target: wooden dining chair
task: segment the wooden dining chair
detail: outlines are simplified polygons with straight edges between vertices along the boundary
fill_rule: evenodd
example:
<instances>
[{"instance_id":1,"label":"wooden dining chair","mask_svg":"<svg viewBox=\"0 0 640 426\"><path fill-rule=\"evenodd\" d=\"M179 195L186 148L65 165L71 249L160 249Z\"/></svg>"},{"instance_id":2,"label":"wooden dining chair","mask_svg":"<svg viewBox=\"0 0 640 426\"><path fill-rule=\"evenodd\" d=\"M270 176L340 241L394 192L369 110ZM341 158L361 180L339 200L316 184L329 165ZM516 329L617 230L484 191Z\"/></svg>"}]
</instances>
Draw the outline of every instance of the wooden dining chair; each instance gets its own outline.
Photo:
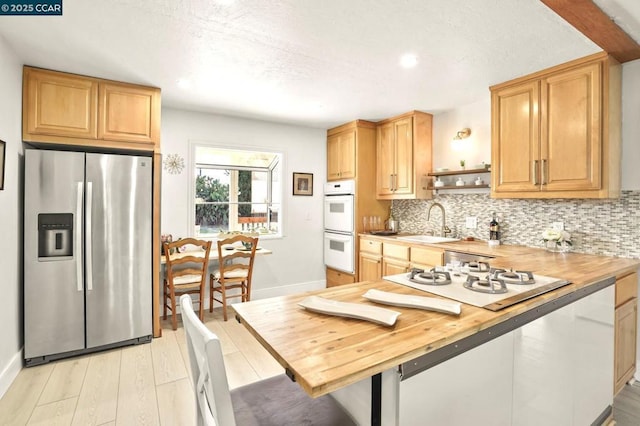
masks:
<instances>
[{"instance_id":1,"label":"wooden dining chair","mask_svg":"<svg viewBox=\"0 0 640 426\"><path fill-rule=\"evenodd\" d=\"M228 383L220 341L197 317L194 311L191 299L188 295L184 295L180 299L195 396L197 425L238 426L278 426L295 425L324 426L348 426L357 424L329 394L314 399L309 397L302 388L293 382L284 374L252 383L230 391Z\"/></svg>"},{"instance_id":2,"label":"wooden dining chair","mask_svg":"<svg viewBox=\"0 0 640 426\"><path fill-rule=\"evenodd\" d=\"M194 238L186 238L173 242L163 242L163 249L166 261L165 266L165 276L163 288L163 319L167 320L167 308L172 311L172 329L177 330L176 296L198 294L199 310L199 318L203 319L203 303L205 299L206 277L212 241L199 240ZM181 253L180 249L185 250Z\"/></svg>"},{"instance_id":3,"label":"wooden dining chair","mask_svg":"<svg viewBox=\"0 0 640 426\"><path fill-rule=\"evenodd\" d=\"M227 321L227 299L240 297L242 302L249 301L251 296L251 282L256 249L258 244L258 238L241 234L235 234L217 241L219 265L219 269L210 275L209 310L213 312L213 302L216 301L222 304L224 321ZM220 298L216 298L216 293L220 293Z\"/></svg>"}]
</instances>

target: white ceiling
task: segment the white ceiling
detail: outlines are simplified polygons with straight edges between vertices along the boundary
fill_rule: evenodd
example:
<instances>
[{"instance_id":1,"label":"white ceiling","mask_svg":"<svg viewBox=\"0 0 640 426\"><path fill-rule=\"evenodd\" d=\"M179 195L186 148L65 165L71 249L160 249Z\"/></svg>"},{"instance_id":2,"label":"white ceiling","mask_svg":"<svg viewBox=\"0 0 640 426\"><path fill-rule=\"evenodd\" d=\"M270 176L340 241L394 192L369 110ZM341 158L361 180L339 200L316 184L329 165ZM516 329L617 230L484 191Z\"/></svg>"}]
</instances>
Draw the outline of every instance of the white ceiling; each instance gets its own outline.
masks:
<instances>
[{"instance_id":1,"label":"white ceiling","mask_svg":"<svg viewBox=\"0 0 640 426\"><path fill-rule=\"evenodd\" d=\"M63 16L0 16L0 34L25 64L98 77L161 87L163 106L326 128L358 118L376 120L415 109L436 113L486 98L489 86L534 71L599 51L598 47L537 0L208 0L63 0ZM596 0L635 40L640 40L640 3L636 0ZM418 65L411 70L399 67L400 56L408 51L418 56ZM190 79L191 87L185 90L177 85L179 79Z\"/></svg>"}]
</instances>

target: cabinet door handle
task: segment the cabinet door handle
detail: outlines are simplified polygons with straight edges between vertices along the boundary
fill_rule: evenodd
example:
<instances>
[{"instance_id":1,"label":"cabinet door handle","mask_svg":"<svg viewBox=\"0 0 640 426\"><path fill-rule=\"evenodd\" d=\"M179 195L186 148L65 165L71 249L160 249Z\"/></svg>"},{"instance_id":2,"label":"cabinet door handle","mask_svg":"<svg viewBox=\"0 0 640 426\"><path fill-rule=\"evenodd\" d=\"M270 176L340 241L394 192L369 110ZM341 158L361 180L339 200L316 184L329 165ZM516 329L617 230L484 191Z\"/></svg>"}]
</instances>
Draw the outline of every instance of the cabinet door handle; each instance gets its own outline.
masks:
<instances>
[{"instance_id":1,"label":"cabinet door handle","mask_svg":"<svg viewBox=\"0 0 640 426\"><path fill-rule=\"evenodd\" d=\"M393 191L395 192L397 189L397 174L393 174Z\"/></svg>"},{"instance_id":2,"label":"cabinet door handle","mask_svg":"<svg viewBox=\"0 0 640 426\"><path fill-rule=\"evenodd\" d=\"M547 183L547 161L546 159L542 159L542 165L541 169L542 177L542 185L546 185Z\"/></svg>"},{"instance_id":3,"label":"cabinet door handle","mask_svg":"<svg viewBox=\"0 0 640 426\"><path fill-rule=\"evenodd\" d=\"M538 179L538 160L533 160L533 167L534 181L534 185L538 185L539 184Z\"/></svg>"}]
</instances>

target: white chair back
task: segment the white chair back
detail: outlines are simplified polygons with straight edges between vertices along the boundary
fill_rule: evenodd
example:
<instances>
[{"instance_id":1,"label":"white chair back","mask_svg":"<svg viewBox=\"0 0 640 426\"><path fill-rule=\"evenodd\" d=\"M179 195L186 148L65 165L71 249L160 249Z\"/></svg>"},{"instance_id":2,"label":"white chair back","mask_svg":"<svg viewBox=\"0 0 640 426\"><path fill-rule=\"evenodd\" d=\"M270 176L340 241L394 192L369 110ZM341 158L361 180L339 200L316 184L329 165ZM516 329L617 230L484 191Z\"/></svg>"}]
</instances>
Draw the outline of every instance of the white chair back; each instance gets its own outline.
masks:
<instances>
[{"instance_id":1,"label":"white chair back","mask_svg":"<svg viewBox=\"0 0 640 426\"><path fill-rule=\"evenodd\" d=\"M184 325L194 386L195 396L197 403L197 425L230 426L236 425L220 342L216 335L209 330L199 319L193 309L191 298L187 295L183 295L180 299L183 323Z\"/></svg>"}]
</instances>

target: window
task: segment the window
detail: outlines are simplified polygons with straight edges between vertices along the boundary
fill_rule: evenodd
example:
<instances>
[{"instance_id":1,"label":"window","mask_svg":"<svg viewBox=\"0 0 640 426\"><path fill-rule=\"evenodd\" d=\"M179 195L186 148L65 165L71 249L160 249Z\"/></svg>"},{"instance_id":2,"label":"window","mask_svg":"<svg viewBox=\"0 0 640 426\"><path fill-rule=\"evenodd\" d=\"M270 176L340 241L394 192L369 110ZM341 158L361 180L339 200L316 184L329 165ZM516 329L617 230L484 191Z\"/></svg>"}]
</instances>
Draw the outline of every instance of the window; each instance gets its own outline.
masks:
<instances>
[{"instance_id":1,"label":"window","mask_svg":"<svg viewBox=\"0 0 640 426\"><path fill-rule=\"evenodd\" d=\"M264 235L281 235L282 213L281 209L282 199L282 154L278 153L243 150L233 150L207 146L195 146L195 174L194 178L195 200L195 234L204 237L215 237L219 232L232 231L254 231Z\"/></svg>"}]
</instances>

